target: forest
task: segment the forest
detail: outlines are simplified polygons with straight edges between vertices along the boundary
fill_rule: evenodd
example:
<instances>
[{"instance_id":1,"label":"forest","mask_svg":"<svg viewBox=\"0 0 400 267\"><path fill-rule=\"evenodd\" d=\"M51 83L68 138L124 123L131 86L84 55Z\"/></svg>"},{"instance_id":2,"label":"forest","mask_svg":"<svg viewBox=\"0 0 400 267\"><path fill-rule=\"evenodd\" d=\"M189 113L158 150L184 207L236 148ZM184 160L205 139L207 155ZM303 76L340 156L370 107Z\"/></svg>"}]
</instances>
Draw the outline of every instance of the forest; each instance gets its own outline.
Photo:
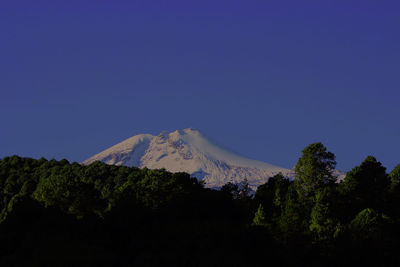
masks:
<instances>
[{"instance_id":1,"label":"forest","mask_svg":"<svg viewBox=\"0 0 400 267\"><path fill-rule=\"evenodd\" d=\"M279 174L271 178L252 193L246 180L239 184L228 183L219 190L207 189L204 184L186 173L171 173L163 169L152 169L107 165L98 161L86 166L75 162L25 158L15 156L5 157L0 160L0 266L400 266L400 163L389 173L375 157L369 156L347 173L343 180L338 181L334 174L336 163L335 155L321 143L313 143L305 148L295 167L295 178L290 180Z\"/></svg>"}]
</instances>

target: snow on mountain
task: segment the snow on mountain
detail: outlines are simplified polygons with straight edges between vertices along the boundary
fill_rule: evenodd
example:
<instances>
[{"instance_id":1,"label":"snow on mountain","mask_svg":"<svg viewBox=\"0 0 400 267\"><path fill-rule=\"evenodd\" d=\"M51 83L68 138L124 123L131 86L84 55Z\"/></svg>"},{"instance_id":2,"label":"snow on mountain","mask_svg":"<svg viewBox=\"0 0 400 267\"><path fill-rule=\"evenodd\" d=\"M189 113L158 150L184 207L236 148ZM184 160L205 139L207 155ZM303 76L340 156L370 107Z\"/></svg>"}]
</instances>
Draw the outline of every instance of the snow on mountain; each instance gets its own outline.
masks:
<instances>
[{"instance_id":1,"label":"snow on mountain","mask_svg":"<svg viewBox=\"0 0 400 267\"><path fill-rule=\"evenodd\" d=\"M214 188L218 188L229 182L240 182L247 178L250 186L254 189L258 186L266 182L268 178L280 172L284 175L289 177L293 177L293 171L262 162L245 158L220 148L212 143L197 130L190 128L181 131L175 131L171 133L163 132L157 136L146 134L136 135L94 156L83 162L83 164L89 164L95 161L101 161L109 164L141 167L146 167L151 169L164 168L169 171L174 172L186 172L197 178L206 182L206 187Z\"/></svg>"},{"instance_id":2,"label":"snow on mountain","mask_svg":"<svg viewBox=\"0 0 400 267\"><path fill-rule=\"evenodd\" d=\"M115 165L136 166L140 166L140 161L147 149L150 143L154 136L147 134L141 134L132 137L94 156L83 162L83 164L89 164L95 161L101 161L111 165Z\"/></svg>"}]
</instances>

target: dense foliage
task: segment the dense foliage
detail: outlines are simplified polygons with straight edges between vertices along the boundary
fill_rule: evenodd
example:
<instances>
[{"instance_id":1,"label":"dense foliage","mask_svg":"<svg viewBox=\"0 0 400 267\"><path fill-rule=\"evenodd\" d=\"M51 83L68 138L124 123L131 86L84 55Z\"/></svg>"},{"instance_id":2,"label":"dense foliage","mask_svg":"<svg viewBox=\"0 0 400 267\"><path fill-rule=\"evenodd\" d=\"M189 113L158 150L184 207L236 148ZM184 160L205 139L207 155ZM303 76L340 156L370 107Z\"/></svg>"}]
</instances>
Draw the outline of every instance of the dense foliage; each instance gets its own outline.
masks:
<instances>
[{"instance_id":1,"label":"dense foliage","mask_svg":"<svg viewBox=\"0 0 400 267\"><path fill-rule=\"evenodd\" d=\"M98 162L86 166L64 160L59 161L42 159L37 160L15 156L3 158L0 163L0 266L267 266L338 266L353 265L395 266L400 264L400 255L396 252L400 246L400 164L390 173L373 157L369 156L358 166L351 170L343 181L337 181L334 174L335 156L319 142L306 147L295 168L296 176L293 182L278 174L259 187L253 197L246 180L240 184L228 183L218 191L204 188L203 184L185 173L171 173L164 170L152 170L108 165Z\"/></svg>"}]
</instances>

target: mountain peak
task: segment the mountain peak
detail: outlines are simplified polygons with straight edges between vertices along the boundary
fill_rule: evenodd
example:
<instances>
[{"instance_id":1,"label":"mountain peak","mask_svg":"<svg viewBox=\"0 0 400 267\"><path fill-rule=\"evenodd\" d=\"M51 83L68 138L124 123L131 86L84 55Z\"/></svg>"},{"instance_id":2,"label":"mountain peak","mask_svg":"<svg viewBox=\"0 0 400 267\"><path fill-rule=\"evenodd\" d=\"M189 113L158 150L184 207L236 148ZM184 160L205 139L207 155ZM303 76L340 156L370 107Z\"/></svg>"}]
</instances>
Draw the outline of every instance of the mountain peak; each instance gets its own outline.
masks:
<instances>
[{"instance_id":1,"label":"mountain peak","mask_svg":"<svg viewBox=\"0 0 400 267\"><path fill-rule=\"evenodd\" d=\"M132 137L94 156L83 162L83 164L89 164L97 160L110 164L152 168L150 169L164 168L172 172L186 172L197 178L205 181L207 187L220 187L228 182L240 182L247 178L250 185L254 188L266 182L268 178L280 172L286 176L290 176L291 172L290 170L272 165L267 163L245 158L223 149L214 144L201 134L197 129L191 128L187 128L183 130L177 130L171 133L164 131L156 136L143 134Z\"/></svg>"}]
</instances>

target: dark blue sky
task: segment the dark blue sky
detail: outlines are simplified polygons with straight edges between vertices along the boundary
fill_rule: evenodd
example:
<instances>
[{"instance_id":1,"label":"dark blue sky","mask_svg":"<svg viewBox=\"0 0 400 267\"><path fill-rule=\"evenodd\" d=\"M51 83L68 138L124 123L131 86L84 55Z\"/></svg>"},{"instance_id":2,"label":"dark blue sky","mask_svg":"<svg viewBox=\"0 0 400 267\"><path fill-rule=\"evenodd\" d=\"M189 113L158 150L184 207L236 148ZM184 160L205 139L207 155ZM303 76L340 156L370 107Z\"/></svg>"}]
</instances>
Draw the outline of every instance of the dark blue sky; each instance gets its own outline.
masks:
<instances>
[{"instance_id":1,"label":"dark blue sky","mask_svg":"<svg viewBox=\"0 0 400 267\"><path fill-rule=\"evenodd\" d=\"M374 155L390 170L400 162L400 5L398 1L187 1L45 1L3 0L0 4L0 110L2 117L0 131L0 157L15 154L37 158L41 157L81 161L120 141L139 133L157 134L161 131L196 127L217 144L251 158L290 168L295 164L303 148L312 142L321 141L336 155L339 169L348 170L357 165L368 155Z\"/></svg>"}]
</instances>

